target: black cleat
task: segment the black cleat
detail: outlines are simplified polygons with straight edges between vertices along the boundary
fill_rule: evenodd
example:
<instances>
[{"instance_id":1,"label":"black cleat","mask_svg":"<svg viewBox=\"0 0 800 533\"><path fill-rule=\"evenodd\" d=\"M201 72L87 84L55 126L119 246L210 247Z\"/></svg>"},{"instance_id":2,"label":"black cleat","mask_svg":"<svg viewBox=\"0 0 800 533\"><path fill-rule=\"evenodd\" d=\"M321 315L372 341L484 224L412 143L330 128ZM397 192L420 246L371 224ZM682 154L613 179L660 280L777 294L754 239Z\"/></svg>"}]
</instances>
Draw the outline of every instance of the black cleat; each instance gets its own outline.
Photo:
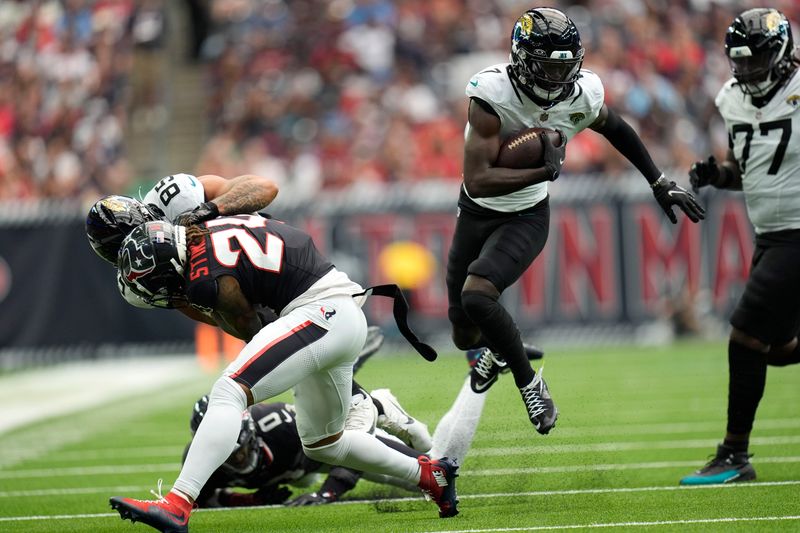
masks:
<instances>
[{"instance_id":1,"label":"black cleat","mask_svg":"<svg viewBox=\"0 0 800 533\"><path fill-rule=\"evenodd\" d=\"M497 379L502 369L506 367L506 363L495 356L489 348L483 348L476 360L474 365L470 371L470 383L472 390L476 393L482 393L488 390Z\"/></svg>"},{"instance_id":2,"label":"black cleat","mask_svg":"<svg viewBox=\"0 0 800 533\"><path fill-rule=\"evenodd\" d=\"M728 446L720 444L717 449L716 455L701 469L690 475L686 476L680 480L680 485L699 485L720 484L756 480L756 474L753 466L749 461L750 455L746 452L736 452Z\"/></svg>"},{"instance_id":3,"label":"black cleat","mask_svg":"<svg viewBox=\"0 0 800 533\"><path fill-rule=\"evenodd\" d=\"M524 404L525 404L529 419L534 426L537 432L541 434L547 434L555 426L558 415L558 410L551 397L547 386L542 376L542 368L533 378L531 383L520 389Z\"/></svg>"}]
</instances>

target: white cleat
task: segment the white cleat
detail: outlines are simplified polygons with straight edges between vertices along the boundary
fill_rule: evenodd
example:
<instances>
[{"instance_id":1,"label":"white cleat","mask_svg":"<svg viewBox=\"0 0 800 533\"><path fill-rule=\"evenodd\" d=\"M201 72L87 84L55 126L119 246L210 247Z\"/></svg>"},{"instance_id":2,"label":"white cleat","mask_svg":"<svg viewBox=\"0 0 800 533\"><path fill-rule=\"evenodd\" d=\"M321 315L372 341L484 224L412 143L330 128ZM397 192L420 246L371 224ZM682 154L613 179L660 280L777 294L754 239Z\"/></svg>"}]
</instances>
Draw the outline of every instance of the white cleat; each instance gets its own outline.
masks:
<instances>
[{"instance_id":1,"label":"white cleat","mask_svg":"<svg viewBox=\"0 0 800 533\"><path fill-rule=\"evenodd\" d=\"M371 392L371 396L383 406L384 414L378 416L377 427L398 438L413 449L423 453L429 451L432 446L432 438L428 430L427 425L411 417L401 406L396 398L389 389L378 389Z\"/></svg>"}]
</instances>

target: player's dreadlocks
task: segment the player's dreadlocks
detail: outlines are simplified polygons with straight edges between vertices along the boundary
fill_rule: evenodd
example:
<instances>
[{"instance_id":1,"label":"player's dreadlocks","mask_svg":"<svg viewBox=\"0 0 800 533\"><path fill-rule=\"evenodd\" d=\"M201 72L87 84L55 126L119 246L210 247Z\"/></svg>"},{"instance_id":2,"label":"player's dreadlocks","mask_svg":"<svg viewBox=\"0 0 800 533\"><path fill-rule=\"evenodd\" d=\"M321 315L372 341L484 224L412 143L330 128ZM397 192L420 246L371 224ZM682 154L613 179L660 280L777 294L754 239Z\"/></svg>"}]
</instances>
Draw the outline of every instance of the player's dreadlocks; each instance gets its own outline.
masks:
<instances>
[{"instance_id":1,"label":"player's dreadlocks","mask_svg":"<svg viewBox=\"0 0 800 533\"><path fill-rule=\"evenodd\" d=\"M186 238L187 246L197 245L201 243L205 236L209 234L209 230L203 225L191 225L186 228Z\"/></svg>"}]
</instances>

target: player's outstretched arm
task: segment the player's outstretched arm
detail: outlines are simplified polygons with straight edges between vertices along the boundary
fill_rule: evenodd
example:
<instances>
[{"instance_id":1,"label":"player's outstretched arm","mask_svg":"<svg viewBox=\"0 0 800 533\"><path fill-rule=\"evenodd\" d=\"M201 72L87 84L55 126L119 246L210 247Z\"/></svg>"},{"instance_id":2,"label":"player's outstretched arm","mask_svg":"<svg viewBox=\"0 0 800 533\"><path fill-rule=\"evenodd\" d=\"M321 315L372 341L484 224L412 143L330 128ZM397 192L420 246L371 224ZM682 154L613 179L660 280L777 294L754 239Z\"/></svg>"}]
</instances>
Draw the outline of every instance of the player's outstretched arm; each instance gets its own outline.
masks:
<instances>
[{"instance_id":1,"label":"player's outstretched arm","mask_svg":"<svg viewBox=\"0 0 800 533\"><path fill-rule=\"evenodd\" d=\"M718 164L715 157L713 155L704 161L698 161L693 164L689 172L690 182L694 191L698 191L702 187L709 185L719 189L742 190L742 178L740 169L737 161L731 150L728 150L725 161Z\"/></svg>"},{"instance_id":2,"label":"player's outstretched arm","mask_svg":"<svg viewBox=\"0 0 800 533\"><path fill-rule=\"evenodd\" d=\"M209 220L218 216L226 216L238 214L252 213L263 209L273 201L278 193L278 187L273 181L261 176L246 174L230 179L215 175L204 175L197 178L202 184L205 192L206 202L189 211L179 214L175 220L176 224L187 226Z\"/></svg>"},{"instance_id":3,"label":"player's outstretched arm","mask_svg":"<svg viewBox=\"0 0 800 533\"><path fill-rule=\"evenodd\" d=\"M680 208L694 223L704 218L705 212L691 193L679 186L673 181L667 179L654 163L649 153L638 135L626 121L611 109L603 105L597 118L590 128L605 136L613 146L633 164L643 175L651 186L656 199L673 224L677 223L677 218L673 211L674 206Z\"/></svg>"},{"instance_id":4,"label":"player's outstretched arm","mask_svg":"<svg viewBox=\"0 0 800 533\"><path fill-rule=\"evenodd\" d=\"M502 196L522 189L533 184L554 180L558 175L564 156L565 142L559 147L554 147L545 135L545 164L541 168L521 169L512 169L493 166L501 147L500 133L501 119L486 110L472 98L469 107L469 129L465 140L464 157L464 184L468 194L473 198Z\"/></svg>"}]
</instances>

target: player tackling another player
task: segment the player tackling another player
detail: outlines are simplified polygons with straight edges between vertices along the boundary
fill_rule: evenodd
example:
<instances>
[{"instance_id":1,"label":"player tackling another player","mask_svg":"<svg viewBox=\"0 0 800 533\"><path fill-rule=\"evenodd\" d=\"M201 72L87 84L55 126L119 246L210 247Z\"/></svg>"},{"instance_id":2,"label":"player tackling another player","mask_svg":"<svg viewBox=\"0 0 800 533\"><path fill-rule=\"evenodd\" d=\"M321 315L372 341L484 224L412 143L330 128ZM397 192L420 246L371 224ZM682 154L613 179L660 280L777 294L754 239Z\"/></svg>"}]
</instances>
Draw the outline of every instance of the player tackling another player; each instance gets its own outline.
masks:
<instances>
[{"instance_id":1,"label":"player tackling another player","mask_svg":"<svg viewBox=\"0 0 800 533\"><path fill-rule=\"evenodd\" d=\"M749 217L755 229L756 239L750 274L743 294L729 321L733 327L728 344L729 378L727 431L712 460L703 468L681 480L681 484L691 485L721 483L756 479L755 470L749 461L748 444L757 408L765 388L767 365L782 366L800 363L800 348L797 337L800 324L800 152L800 78L790 24L786 17L775 9L760 8L746 11L737 16L725 34L725 50L733 76L721 89L715 101L727 127L730 149L719 164L713 156L692 166L689 179L696 189L704 186L743 191Z\"/></svg>"},{"instance_id":2,"label":"player tackling another player","mask_svg":"<svg viewBox=\"0 0 800 533\"><path fill-rule=\"evenodd\" d=\"M503 291L520 277L542 250L548 236L549 216L547 182L557 179L565 157L567 141L588 127L604 135L646 178L659 205L674 224L678 222L672 208L679 207L694 223L705 216L693 195L666 178L653 161L638 135L618 114L604 104L604 88L597 74L581 68L585 52L576 26L562 11L550 8L537 8L526 11L516 22L512 30L510 62L485 67L468 81L466 93L470 100L464 150L464 181L458 204L458 217L447 266L448 310L454 344L463 351L486 346L471 375L474 395L487 391L503 367L510 368L531 422L539 433L547 434L556 423L558 412L540 372L536 374L530 363L514 320L498 300ZM561 141L557 146L543 134L543 163L536 168L516 169L494 166L503 141L516 133L532 126L560 131ZM482 407L480 399L473 400Z\"/></svg>"}]
</instances>

